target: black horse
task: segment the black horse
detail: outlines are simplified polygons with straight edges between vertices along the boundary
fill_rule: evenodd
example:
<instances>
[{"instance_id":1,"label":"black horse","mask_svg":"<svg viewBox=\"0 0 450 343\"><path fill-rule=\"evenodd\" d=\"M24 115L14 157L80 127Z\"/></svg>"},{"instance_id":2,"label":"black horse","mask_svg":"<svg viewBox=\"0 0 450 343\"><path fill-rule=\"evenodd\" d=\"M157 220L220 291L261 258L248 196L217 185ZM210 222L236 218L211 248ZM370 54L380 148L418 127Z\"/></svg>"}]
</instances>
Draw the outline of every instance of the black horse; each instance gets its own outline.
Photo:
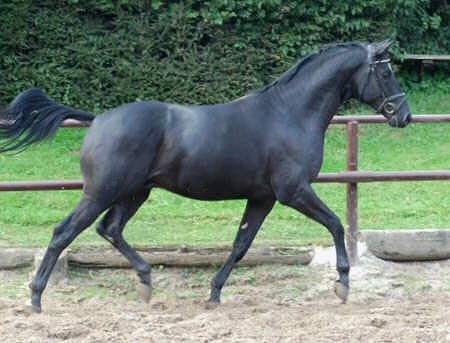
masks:
<instances>
[{"instance_id":1,"label":"black horse","mask_svg":"<svg viewBox=\"0 0 450 343\"><path fill-rule=\"evenodd\" d=\"M31 283L31 308L38 313L41 309L41 296L58 256L69 244L103 212L107 210L96 230L125 256L139 275L138 293L147 302L151 296L151 268L123 238L122 232L126 223L148 197L152 187L160 187L187 197L204 200L247 199L247 205L234 242L232 252L212 280L209 302L219 303L221 290L235 263L243 258L262 223L276 201L289 206L324 225L333 236L336 249L339 278L335 285L335 293L345 302L349 287L349 266L344 241L344 229L339 219L317 196L310 185L321 168L325 132L338 107L348 98L355 98L373 107L387 118L391 126L404 128L412 118L405 98L395 78L385 52L391 40L378 43L351 43L327 45L305 57L274 82L244 97L225 104L198 106L168 104L154 101L129 103L98 116L58 104L38 89L30 89L18 95L5 111L3 117L15 120L0 131L3 142L1 151L17 150L44 139L55 132L63 120L70 118L92 122L85 136L80 155L80 161L84 184L81 200L72 212L55 227L52 239L35 277Z\"/></svg>"}]
</instances>

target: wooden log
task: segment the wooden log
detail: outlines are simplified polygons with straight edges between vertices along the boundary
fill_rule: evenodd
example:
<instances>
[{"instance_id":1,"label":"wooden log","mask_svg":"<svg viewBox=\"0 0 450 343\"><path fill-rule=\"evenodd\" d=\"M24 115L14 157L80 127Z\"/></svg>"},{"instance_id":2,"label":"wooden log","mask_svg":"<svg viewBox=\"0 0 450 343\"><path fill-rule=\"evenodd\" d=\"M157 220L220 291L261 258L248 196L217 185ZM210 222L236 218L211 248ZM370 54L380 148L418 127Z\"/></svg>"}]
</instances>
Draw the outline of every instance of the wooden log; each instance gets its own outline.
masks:
<instances>
[{"instance_id":1,"label":"wooden log","mask_svg":"<svg viewBox=\"0 0 450 343\"><path fill-rule=\"evenodd\" d=\"M6 248L0 247L0 269L10 269L24 267L32 265L34 261L34 256L37 249L27 248Z\"/></svg>"},{"instance_id":2,"label":"wooden log","mask_svg":"<svg viewBox=\"0 0 450 343\"><path fill-rule=\"evenodd\" d=\"M153 265L161 265L179 267L195 267L218 266L222 264L229 254L230 250L225 248L190 248L186 247L180 248L138 247L137 250L143 258L145 260ZM259 247L250 249L242 261L237 264L240 266L251 266L265 264L310 264L314 254L314 249L309 247ZM73 266L92 268L131 268L129 262L118 252L115 249L107 247L80 247L72 249L68 252L68 256L69 264Z\"/></svg>"}]
</instances>

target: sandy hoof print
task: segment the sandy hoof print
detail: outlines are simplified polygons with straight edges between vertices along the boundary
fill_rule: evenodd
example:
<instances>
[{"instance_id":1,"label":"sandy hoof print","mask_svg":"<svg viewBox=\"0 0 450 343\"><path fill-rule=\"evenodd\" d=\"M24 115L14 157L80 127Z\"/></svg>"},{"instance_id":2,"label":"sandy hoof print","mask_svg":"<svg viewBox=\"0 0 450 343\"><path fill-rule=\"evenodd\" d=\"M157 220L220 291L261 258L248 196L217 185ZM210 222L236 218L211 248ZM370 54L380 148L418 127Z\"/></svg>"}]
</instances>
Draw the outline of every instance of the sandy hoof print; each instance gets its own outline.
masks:
<instances>
[{"instance_id":1,"label":"sandy hoof print","mask_svg":"<svg viewBox=\"0 0 450 343\"><path fill-rule=\"evenodd\" d=\"M152 296L152 287L142 283L139 283L136 287L136 289L137 293L142 300L148 304Z\"/></svg>"},{"instance_id":2,"label":"sandy hoof print","mask_svg":"<svg viewBox=\"0 0 450 343\"><path fill-rule=\"evenodd\" d=\"M341 283L342 282L336 281L334 287L334 291L337 296L342 300L342 303L346 303L348 296L349 291L349 287L346 286Z\"/></svg>"}]
</instances>

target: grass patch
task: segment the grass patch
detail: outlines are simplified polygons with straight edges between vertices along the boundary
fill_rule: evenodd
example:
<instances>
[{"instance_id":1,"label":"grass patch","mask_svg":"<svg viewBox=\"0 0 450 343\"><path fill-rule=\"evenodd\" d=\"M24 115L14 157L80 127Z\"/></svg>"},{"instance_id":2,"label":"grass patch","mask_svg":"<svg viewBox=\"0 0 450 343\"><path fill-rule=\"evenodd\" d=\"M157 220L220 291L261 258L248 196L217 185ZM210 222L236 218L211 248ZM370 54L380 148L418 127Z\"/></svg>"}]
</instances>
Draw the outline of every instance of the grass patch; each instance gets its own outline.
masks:
<instances>
[{"instance_id":1,"label":"grass patch","mask_svg":"<svg viewBox=\"0 0 450 343\"><path fill-rule=\"evenodd\" d=\"M245 201L224 201L206 202L188 199L157 189L128 225L125 236L131 244L160 245L194 245L227 246L231 245L245 205ZM359 224L361 229L450 228L450 214L449 210L450 188L448 181L431 182L400 182L359 184ZM359 125L359 170L425 170L450 169L450 146L449 125L445 123L435 124L412 124L403 129L395 129L385 125ZM42 246L48 244L53 228L78 202L81 191L43 191L37 192L0 192L0 245L21 246ZM29 149L18 155L0 155L0 180L80 179L78 156L75 152L80 148L85 129L64 128L59 130L54 140ZM293 210L277 204L266 220L255 241L256 245L281 244L286 245L332 244L332 238L325 228ZM327 132L322 172L334 172L346 169L345 127L333 124ZM409 93L409 103L413 113L450 113L450 99L449 92L419 91ZM345 217L345 184L313 184L314 188L327 205L344 221ZM90 228L81 234L75 241L74 245L98 245L107 243ZM354 112L368 113L366 109L358 107Z\"/></svg>"},{"instance_id":2,"label":"grass patch","mask_svg":"<svg viewBox=\"0 0 450 343\"><path fill-rule=\"evenodd\" d=\"M400 282L400 284L404 287L405 291L410 292L420 291L424 292L429 291L433 288L430 284L423 280L418 277L409 275L400 275L396 277L396 281Z\"/></svg>"}]
</instances>

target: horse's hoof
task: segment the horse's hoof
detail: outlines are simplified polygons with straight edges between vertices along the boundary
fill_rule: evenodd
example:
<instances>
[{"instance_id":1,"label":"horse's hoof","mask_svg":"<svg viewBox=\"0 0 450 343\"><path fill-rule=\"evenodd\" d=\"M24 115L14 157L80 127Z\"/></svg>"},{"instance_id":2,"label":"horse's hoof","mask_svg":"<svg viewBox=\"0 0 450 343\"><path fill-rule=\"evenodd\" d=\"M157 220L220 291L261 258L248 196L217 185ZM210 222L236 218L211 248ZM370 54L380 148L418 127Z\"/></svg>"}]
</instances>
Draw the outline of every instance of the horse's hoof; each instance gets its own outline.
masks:
<instances>
[{"instance_id":1,"label":"horse's hoof","mask_svg":"<svg viewBox=\"0 0 450 343\"><path fill-rule=\"evenodd\" d=\"M27 301L25 305L25 310L30 313L41 313L42 311L41 307L40 306L36 306L31 303L31 301Z\"/></svg>"},{"instance_id":2,"label":"horse's hoof","mask_svg":"<svg viewBox=\"0 0 450 343\"><path fill-rule=\"evenodd\" d=\"M141 283L140 283L136 286L136 290L139 296L144 302L149 303L150 300L152 296L152 287L148 285Z\"/></svg>"},{"instance_id":3,"label":"horse's hoof","mask_svg":"<svg viewBox=\"0 0 450 343\"><path fill-rule=\"evenodd\" d=\"M349 291L349 287L345 285L338 281L336 281L335 284L334 289L335 293L342 301L342 303L346 303L348 296Z\"/></svg>"}]
</instances>

